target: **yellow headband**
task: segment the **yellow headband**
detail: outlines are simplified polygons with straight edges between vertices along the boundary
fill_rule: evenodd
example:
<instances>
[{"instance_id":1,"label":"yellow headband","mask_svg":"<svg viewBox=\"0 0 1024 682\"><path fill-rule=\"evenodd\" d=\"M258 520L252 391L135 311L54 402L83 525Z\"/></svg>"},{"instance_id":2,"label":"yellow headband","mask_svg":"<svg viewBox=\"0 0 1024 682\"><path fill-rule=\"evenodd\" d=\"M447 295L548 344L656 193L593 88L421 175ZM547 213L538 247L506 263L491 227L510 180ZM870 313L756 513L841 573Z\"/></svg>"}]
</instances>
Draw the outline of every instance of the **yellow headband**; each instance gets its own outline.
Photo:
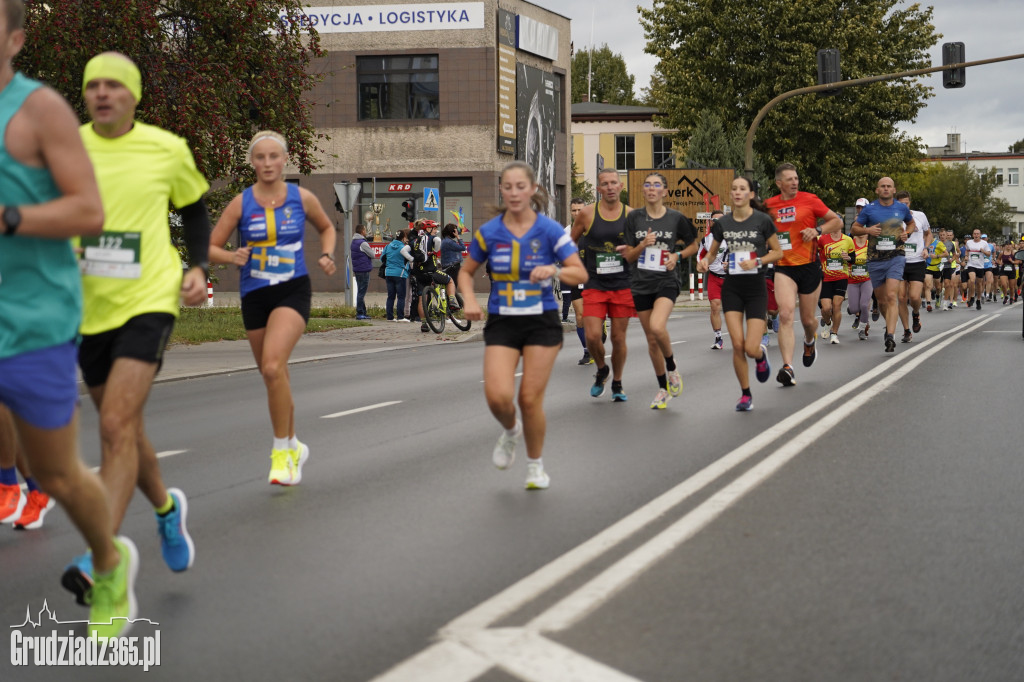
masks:
<instances>
[{"instance_id":1,"label":"yellow headband","mask_svg":"<svg viewBox=\"0 0 1024 682\"><path fill-rule=\"evenodd\" d=\"M86 85L92 80L100 78L114 80L125 86L134 97L137 105L141 100L142 93L141 74L136 65L126 57L117 53L102 53L92 58L86 65L83 76L82 92L84 97Z\"/></svg>"}]
</instances>

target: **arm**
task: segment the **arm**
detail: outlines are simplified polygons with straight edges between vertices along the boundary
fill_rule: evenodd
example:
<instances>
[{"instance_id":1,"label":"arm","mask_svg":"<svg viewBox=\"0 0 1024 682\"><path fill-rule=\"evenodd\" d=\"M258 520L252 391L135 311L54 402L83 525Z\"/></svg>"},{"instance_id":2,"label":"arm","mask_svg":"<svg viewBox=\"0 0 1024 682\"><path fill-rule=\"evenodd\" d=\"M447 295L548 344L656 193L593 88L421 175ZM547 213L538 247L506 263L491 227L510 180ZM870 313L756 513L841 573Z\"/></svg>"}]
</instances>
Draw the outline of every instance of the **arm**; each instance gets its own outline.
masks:
<instances>
[{"instance_id":1,"label":"arm","mask_svg":"<svg viewBox=\"0 0 1024 682\"><path fill-rule=\"evenodd\" d=\"M821 234L831 234L841 232L843 225L843 219L838 216L834 211L829 210L827 214L824 217L824 222L820 227Z\"/></svg>"},{"instance_id":2,"label":"arm","mask_svg":"<svg viewBox=\"0 0 1024 682\"><path fill-rule=\"evenodd\" d=\"M596 204L584 206L579 212L574 220L570 233L570 237L574 242L578 243L585 231L587 226L591 223L594 212L596 209Z\"/></svg>"},{"instance_id":3,"label":"arm","mask_svg":"<svg viewBox=\"0 0 1024 682\"><path fill-rule=\"evenodd\" d=\"M368 240L363 239L360 245L360 251L372 259L376 257L375 256L372 248L367 241Z\"/></svg>"},{"instance_id":4,"label":"arm","mask_svg":"<svg viewBox=\"0 0 1024 682\"><path fill-rule=\"evenodd\" d=\"M697 261L696 266L697 271L703 273L709 271L710 264L714 259L711 254L717 254L720 246L720 242L716 238L712 237L712 243L704 257Z\"/></svg>"},{"instance_id":5,"label":"arm","mask_svg":"<svg viewBox=\"0 0 1024 682\"><path fill-rule=\"evenodd\" d=\"M769 253L765 256L761 258L761 264L766 265L774 263L780 260L784 257L784 253L779 242L777 234L772 234L767 240L767 245L769 249Z\"/></svg>"},{"instance_id":6,"label":"arm","mask_svg":"<svg viewBox=\"0 0 1024 682\"><path fill-rule=\"evenodd\" d=\"M411 248L408 244L404 244L399 253L410 263L414 262L414 258L411 253Z\"/></svg>"},{"instance_id":7,"label":"arm","mask_svg":"<svg viewBox=\"0 0 1024 682\"><path fill-rule=\"evenodd\" d=\"M204 199L200 198L197 202L179 209L182 219L184 235L189 254L190 268L183 277L180 295L186 307L198 305L206 298L206 282L209 276L209 257L210 223L209 214Z\"/></svg>"},{"instance_id":8,"label":"arm","mask_svg":"<svg viewBox=\"0 0 1024 682\"><path fill-rule=\"evenodd\" d=\"M20 207L22 218L16 235L62 239L78 235L97 235L102 232L104 213L92 165L82 142L77 118L66 101L55 91L48 88L40 88L27 97L23 107L12 120L12 124L24 116L18 123L23 124L32 137L30 164L46 166L62 196L45 203ZM14 125L9 124L8 129L15 129Z\"/></svg>"},{"instance_id":9,"label":"arm","mask_svg":"<svg viewBox=\"0 0 1024 682\"><path fill-rule=\"evenodd\" d=\"M633 247L627 244L618 246L616 248L628 262L633 263L637 261L643 251L649 246L653 246L656 241L656 234L649 230L645 238Z\"/></svg>"},{"instance_id":10,"label":"arm","mask_svg":"<svg viewBox=\"0 0 1024 682\"><path fill-rule=\"evenodd\" d=\"M329 276L334 274L336 267L333 255L336 247L336 234L333 225L326 215L320 202L314 194L308 190L300 188L300 194L307 219L319 231L322 252L317 261L324 273Z\"/></svg>"},{"instance_id":11,"label":"arm","mask_svg":"<svg viewBox=\"0 0 1024 682\"><path fill-rule=\"evenodd\" d=\"M241 209L242 199L241 195L236 195L225 208L217 222L210 236L210 241L208 252L210 262L221 264L234 264L242 267L248 262L252 247L247 246L231 251L224 248L230 236L238 226L241 219Z\"/></svg>"},{"instance_id":12,"label":"arm","mask_svg":"<svg viewBox=\"0 0 1024 682\"><path fill-rule=\"evenodd\" d=\"M459 291L463 298L463 309L466 319L471 320L483 320L483 312L475 296L473 288L473 277L480 264L470 256L465 258L457 279Z\"/></svg>"}]
</instances>

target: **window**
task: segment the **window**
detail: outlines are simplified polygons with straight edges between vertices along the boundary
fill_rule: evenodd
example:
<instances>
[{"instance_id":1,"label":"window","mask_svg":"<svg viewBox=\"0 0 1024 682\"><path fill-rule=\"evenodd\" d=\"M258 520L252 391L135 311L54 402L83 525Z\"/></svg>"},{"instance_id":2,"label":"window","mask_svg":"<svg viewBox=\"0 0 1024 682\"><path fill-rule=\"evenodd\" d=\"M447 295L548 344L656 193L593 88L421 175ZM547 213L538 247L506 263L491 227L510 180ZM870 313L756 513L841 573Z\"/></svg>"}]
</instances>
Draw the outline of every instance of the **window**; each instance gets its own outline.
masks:
<instances>
[{"instance_id":1,"label":"window","mask_svg":"<svg viewBox=\"0 0 1024 682\"><path fill-rule=\"evenodd\" d=\"M1019 168L1007 168L1007 185L1014 186L1019 185Z\"/></svg>"},{"instance_id":2,"label":"window","mask_svg":"<svg viewBox=\"0 0 1024 682\"><path fill-rule=\"evenodd\" d=\"M1004 185L1004 173L1003 169L996 169L996 175L995 177L996 181L996 185Z\"/></svg>"},{"instance_id":3,"label":"window","mask_svg":"<svg viewBox=\"0 0 1024 682\"><path fill-rule=\"evenodd\" d=\"M405 55L401 56L357 57L358 105L358 120L401 119L440 119L439 106L438 57L434 55Z\"/></svg>"},{"instance_id":4,"label":"window","mask_svg":"<svg viewBox=\"0 0 1024 682\"><path fill-rule=\"evenodd\" d=\"M615 137L616 160L615 165L616 169L622 171L635 169L635 137L631 135L621 135Z\"/></svg>"},{"instance_id":5,"label":"window","mask_svg":"<svg viewBox=\"0 0 1024 682\"><path fill-rule=\"evenodd\" d=\"M670 168L674 167L675 160L672 151L672 138L668 136L658 135L652 135L652 159L653 167L657 169Z\"/></svg>"}]
</instances>

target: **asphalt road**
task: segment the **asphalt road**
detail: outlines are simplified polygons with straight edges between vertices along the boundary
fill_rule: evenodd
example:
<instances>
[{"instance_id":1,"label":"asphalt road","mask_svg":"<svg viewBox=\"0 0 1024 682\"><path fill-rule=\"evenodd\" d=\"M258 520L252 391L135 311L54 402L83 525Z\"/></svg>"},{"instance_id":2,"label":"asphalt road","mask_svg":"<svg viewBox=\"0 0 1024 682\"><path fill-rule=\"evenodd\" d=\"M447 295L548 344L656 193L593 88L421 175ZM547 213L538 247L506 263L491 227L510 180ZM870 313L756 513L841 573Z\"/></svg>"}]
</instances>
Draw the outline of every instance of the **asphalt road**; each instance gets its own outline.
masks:
<instances>
[{"instance_id":1,"label":"asphalt road","mask_svg":"<svg viewBox=\"0 0 1024 682\"><path fill-rule=\"evenodd\" d=\"M1024 680L1024 593L1019 586L1024 557L1024 460L1020 443L1020 305L926 314L925 330L891 356L883 353L880 332L864 343L847 330L840 346L821 346L814 368L797 367L797 387L754 384L754 412L733 411L739 393L727 352L712 352L706 312L680 312L669 322L685 390L664 412L647 409L656 387L639 324L630 325L625 405L588 397L593 368L578 367L579 345L570 333L548 388L545 462L553 483L547 492L524 492L523 449L511 471L499 472L488 461L498 429L482 402L481 343L470 343L338 358L292 367L298 433L313 451L300 487L267 486L269 431L263 386L255 371L155 385L147 409L148 433L161 454L165 481L186 491L197 562L186 574L172 574L161 561L152 512L138 495L121 530L140 546L139 615L160 625L138 625L133 634L161 633L161 665L150 670L13 668L4 643L0 680L114 679L467 681L664 680ZM83 545L61 511L55 509L40 532L0 532L0 621L16 625L46 602L61 621L86 617L59 585L60 570ZM99 463L95 412L82 409L83 458ZM769 358L780 365L774 338Z\"/></svg>"}]
</instances>

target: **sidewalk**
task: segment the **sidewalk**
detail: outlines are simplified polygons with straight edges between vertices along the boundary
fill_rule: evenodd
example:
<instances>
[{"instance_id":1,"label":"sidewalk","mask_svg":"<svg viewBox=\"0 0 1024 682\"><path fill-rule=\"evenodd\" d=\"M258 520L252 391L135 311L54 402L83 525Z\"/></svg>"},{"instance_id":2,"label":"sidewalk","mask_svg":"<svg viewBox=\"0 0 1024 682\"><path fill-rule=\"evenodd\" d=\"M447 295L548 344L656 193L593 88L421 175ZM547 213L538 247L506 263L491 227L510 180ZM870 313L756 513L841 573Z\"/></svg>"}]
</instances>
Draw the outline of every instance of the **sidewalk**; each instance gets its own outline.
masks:
<instances>
[{"instance_id":1,"label":"sidewalk","mask_svg":"<svg viewBox=\"0 0 1024 682\"><path fill-rule=\"evenodd\" d=\"M305 334L292 353L290 364L294 364L350 355L378 353L382 351L421 347L429 345L475 341L482 338L483 322L475 322L469 331L461 332L448 322L442 335L420 332L420 323L400 323L374 318L364 326ZM179 345L170 346L165 353L163 365L154 382L158 383L196 377L251 371L257 369L247 340L213 342L193 346ZM345 293L313 293L313 307L345 304ZM240 306L238 292L214 292L214 306ZM688 301L688 293L684 293L676 303L675 309L708 309L708 301ZM370 293L365 297L368 308L385 306L386 295L382 293ZM570 313L570 322L564 325L567 332L576 327ZM486 307L486 294L477 294L482 307Z\"/></svg>"}]
</instances>

